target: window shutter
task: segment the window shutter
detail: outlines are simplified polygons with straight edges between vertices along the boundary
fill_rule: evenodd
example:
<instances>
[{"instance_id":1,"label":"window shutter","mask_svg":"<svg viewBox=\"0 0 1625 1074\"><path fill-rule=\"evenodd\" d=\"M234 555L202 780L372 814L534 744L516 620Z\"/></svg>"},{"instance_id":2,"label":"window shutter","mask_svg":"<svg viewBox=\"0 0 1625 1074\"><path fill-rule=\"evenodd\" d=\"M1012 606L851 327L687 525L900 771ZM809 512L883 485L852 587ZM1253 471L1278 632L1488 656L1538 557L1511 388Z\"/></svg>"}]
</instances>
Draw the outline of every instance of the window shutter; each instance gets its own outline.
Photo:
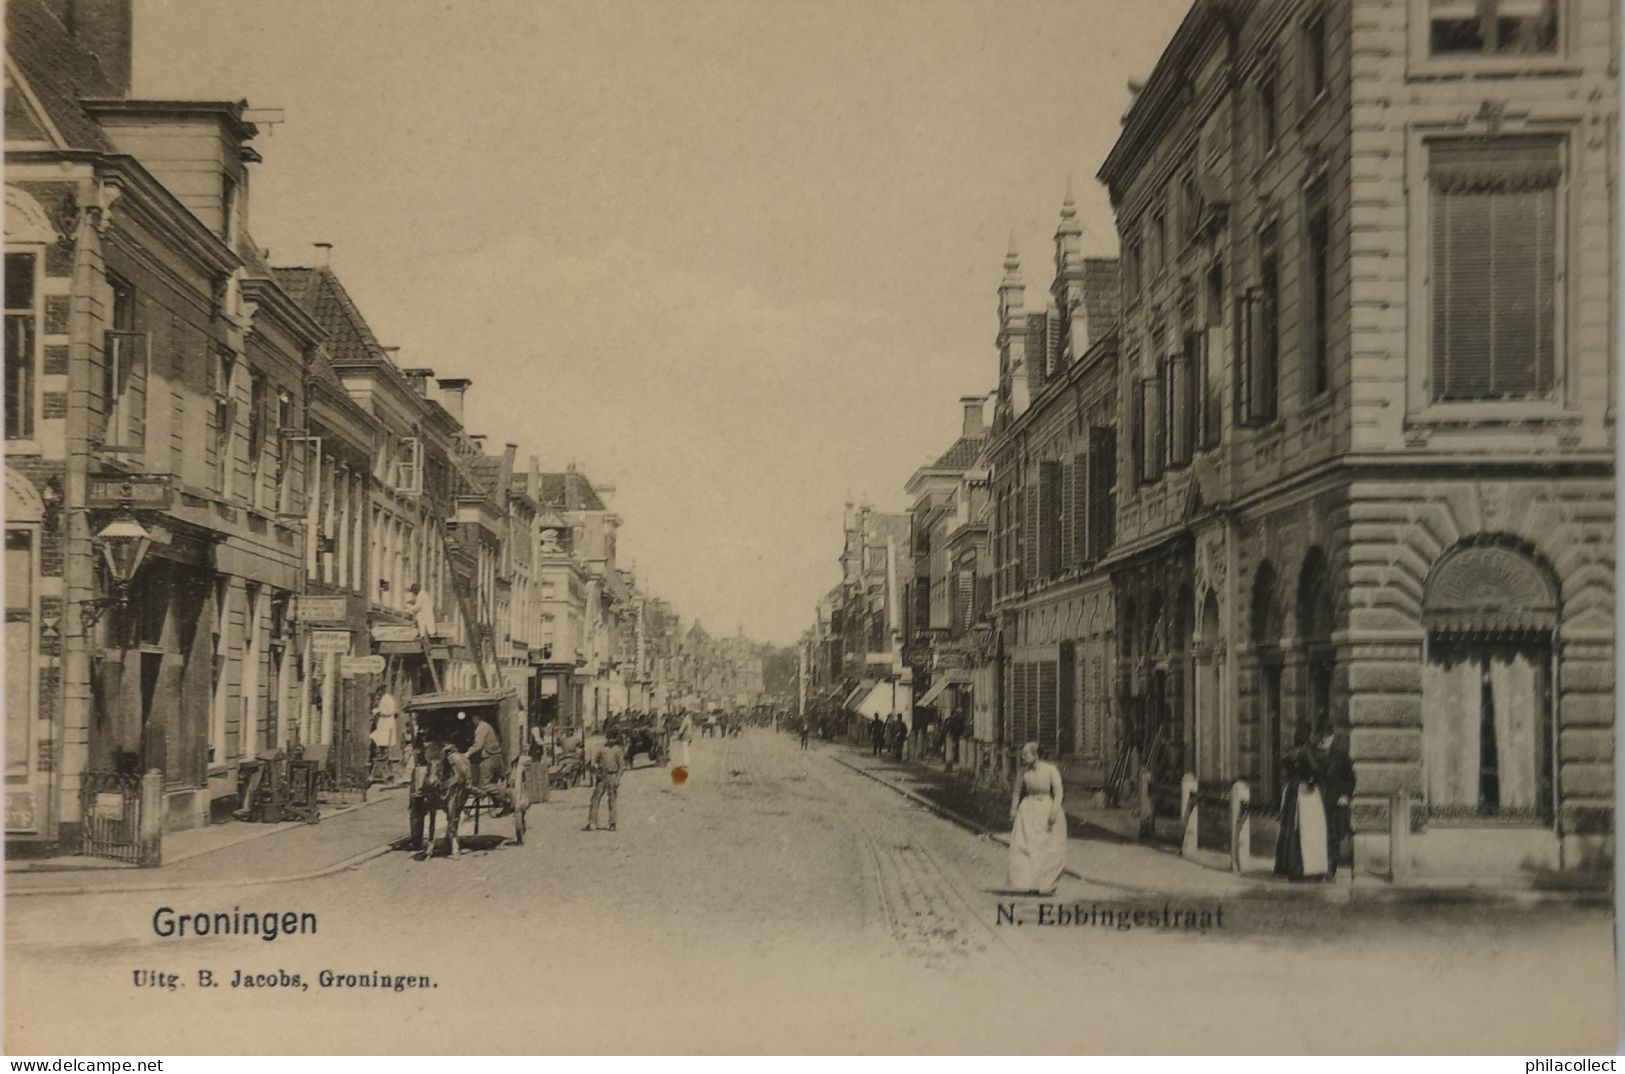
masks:
<instances>
[{"instance_id":1,"label":"window shutter","mask_svg":"<svg viewBox=\"0 0 1625 1074\"><path fill-rule=\"evenodd\" d=\"M1160 369L1158 375L1147 383L1144 420L1147 427L1147 444L1148 448L1147 475L1149 481L1155 481L1161 478L1166 458L1164 438L1161 417L1164 383Z\"/></svg>"},{"instance_id":2,"label":"window shutter","mask_svg":"<svg viewBox=\"0 0 1625 1074\"><path fill-rule=\"evenodd\" d=\"M1074 468L1072 462L1061 462L1060 466L1060 506L1058 522L1059 530L1058 569L1065 570L1074 566L1077 561L1075 544L1076 540L1076 496Z\"/></svg>"},{"instance_id":3,"label":"window shutter","mask_svg":"<svg viewBox=\"0 0 1625 1074\"><path fill-rule=\"evenodd\" d=\"M1023 721L1023 742L1038 740L1040 682L1039 678L1039 666L1036 661L1025 664L1026 694L1026 708Z\"/></svg>"},{"instance_id":4,"label":"window shutter","mask_svg":"<svg viewBox=\"0 0 1625 1074\"><path fill-rule=\"evenodd\" d=\"M128 447L135 452L144 451L147 402L148 370L150 362L150 338L145 332L128 337L128 366L125 372L124 406L126 429L125 440Z\"/></svg>"},{"instance_id":5,"label":"window shutter","mask_svg":"<svg viewBox=\"0 0 1625 1074\"><path fill-rule=\"evenodd\" d=\"M1036 664L1038 672L1035 741L1054 749L1058 742L1058 726L1057 719L1059 682L1057 661L1043 661Z\"/></svg>"},{"instance_id":6,"label":"window shutter","mask_svg":"<svg viewBox=\"0 0 1625 1074\"><path fill-rule=\"evenodd\" d=\"M1143 484L1150 480L1150 470L1147 464L1148 455L1146 445L1147 431L1145 423L1145 382L1137 379L1132 383L1131 390L1130 418L1132 429L1132 447L1134 463L1134 472L1136 484Z\"/></svg>"},{"instance_id":7,"label":"window shutter","mask_svg":"<svg viewBox=\"0 0 1625 1074\"><path fill-rule=\"evenodd\" d=\"M1027 664L1017 663L1012 666L1011 687L1010 725L1018 740L1016 745L1020 747L1026 740L1027 684L1026 674Z\"/></svg>"},{"instance_id":8,"label":"window shutter","mask_svg":"<svg viewBox=\"0 0 1625 1074\"><path fill-rule=\"evenodd\" d=\"M1251 379L1253 392L1251 411L1254 422L1267 423L1276 417L1277 378L1279 342L1278 337L1278 274L1276 260L1272 255L1266 261L1262 277L1262 293L1254 327L1256 361Z\"/></svg>"},{"instance_id":9,"label":"window shutter","mask_svg":"<svg viewBox=\"0 0 1625 1074\"><path fill-rule=\"evenodd\" d=\"M1508 139L1431 147L1430 170L1432 187L1433 305L1432 397L1440 401L1517 399L1544 396L1552 387L1555 287L1555 202L1561 174L1560 144L1552 140Z\"/></svg>"},{"instance_id":10,"label":"window shutter","mask_svg":"<svg viewBox=\"0 0 1625 1074\"><path fill-rule=\"evenodd\" d=\"M1084 450L1075 453L1069 473L1072 498L1070 516L1072 520L1070 554L1073 564L1080 565L1090 561L1089 520L1088 506L1090 491L1090 457Z\"/></svg>"},{"instance_id":11,"label":"window shutter","mask_svg":"<svg viewBox=\"0 0 1625 1074\"><path fill-rule=\"evenodd\" d=\"M1021 494L1023 507L1022 560L1021 575L1018 579L1018 587L1030 584L1039 577L1040 505L1038 482L1034 481L1023 489Z\"/></svg>"}]
</instances>

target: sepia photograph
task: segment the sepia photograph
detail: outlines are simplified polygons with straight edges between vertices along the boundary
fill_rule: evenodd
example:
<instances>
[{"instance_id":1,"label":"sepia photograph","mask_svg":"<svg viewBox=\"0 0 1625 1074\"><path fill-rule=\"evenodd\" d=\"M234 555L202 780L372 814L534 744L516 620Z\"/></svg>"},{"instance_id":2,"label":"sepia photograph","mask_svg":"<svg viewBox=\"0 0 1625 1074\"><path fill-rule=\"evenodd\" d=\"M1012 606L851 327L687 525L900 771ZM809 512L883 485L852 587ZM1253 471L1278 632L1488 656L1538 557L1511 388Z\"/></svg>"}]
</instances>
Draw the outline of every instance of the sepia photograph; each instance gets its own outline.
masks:
<instances>
[{"instance_id":1,"label":"sepia photograph","mask_svg":"<svg viewBox=\"0 0 1625 1074\"><path fill-rule=\"evenodd\" d=\"M1617 0L4 0L4 1042L8 1056L1042 1055L1612 1055L1620 1048L1615 936L1615 570L1620 4Z\"/></svg>"}]
</instances>

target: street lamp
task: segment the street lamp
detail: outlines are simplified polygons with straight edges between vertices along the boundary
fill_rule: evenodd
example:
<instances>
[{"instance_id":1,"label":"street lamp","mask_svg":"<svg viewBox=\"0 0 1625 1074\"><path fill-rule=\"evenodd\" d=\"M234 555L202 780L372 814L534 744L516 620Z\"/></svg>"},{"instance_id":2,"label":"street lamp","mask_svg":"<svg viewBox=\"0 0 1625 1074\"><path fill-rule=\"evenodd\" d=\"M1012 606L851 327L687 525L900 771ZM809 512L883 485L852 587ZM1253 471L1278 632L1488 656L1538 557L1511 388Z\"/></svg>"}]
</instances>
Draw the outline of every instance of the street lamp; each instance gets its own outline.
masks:
<instances>
[{"instance_id":1,"label":"street lamp","mask_svg":"<svg viewBox=\"0 0 1625 1074\"><path fill-rule=\"evenodd\" d=\"M113 520L92 538L100 548L111 580L112 594L106 597L92 598L82 604L82 613L87 630L95 624L107 608L114 606L124 607L127 603L129 587L152 545L152 536L135 518L126 515Z\"/></svg>"},{"instance_id":2,"label":"street lamp","mask_svg":"<svg viewBox=\"0 0 1625 1074\"><path fill-rule=\"evenodd\" d=\"M979 659L985 660L987 655L994 631L993 623L988 618L983 618L970 627L969 631Z\"/></svg>"}]
</instances>

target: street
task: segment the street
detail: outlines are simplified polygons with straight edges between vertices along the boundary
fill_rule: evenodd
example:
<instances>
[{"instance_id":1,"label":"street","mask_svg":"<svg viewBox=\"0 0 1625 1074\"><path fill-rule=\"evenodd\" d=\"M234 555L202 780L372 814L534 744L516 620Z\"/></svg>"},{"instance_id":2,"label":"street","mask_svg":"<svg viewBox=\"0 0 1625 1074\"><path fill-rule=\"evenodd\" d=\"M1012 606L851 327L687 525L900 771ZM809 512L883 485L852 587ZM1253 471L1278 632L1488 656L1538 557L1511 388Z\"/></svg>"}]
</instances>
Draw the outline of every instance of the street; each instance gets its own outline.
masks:
<instances>
[{"instance_id":1,"label":"street","mask_svg":"<svg viewBox=\"0 0 1625 1074\"><path fill-rule=\"evenodd\" d=\"M1526 1053L1612 1050L1614 999L1610 916L1605 910L1557 905L1526 909L1463 905L1348 905L1233 899L1222 905L1222 928L1042 927L1034 900L1000 895L1006 849L951 824L834 761L839 745L798 750L794 736L749 729L739 738L696 741L690 779L677 787L661 767L636 768L623 779L618 833L581 831L589 791L574 788L531 810L532 833L523 847L481 838L458 860L396 852L322 879L241 888L7 899L7 1049L15 1054L61 1049L61 1006L85 1011L71 1049L80 1053L229 1052L769 1051L1404 1052L1412 1049ZM151 919L164 905L182 913L245 910L318 914L316 934L159 939ZM1164 900L1065 879L1054 903L1161 911ZM322 970L429 977L428 989L322 989ZM234 970L308 987L230 988ZM177 974L179 989L134 986L135 970ZM220 988L199 996L198 970L209 970ZM997 924L1000 905L1013 906L1023 925Z\"/></svg>"}]
</instances>

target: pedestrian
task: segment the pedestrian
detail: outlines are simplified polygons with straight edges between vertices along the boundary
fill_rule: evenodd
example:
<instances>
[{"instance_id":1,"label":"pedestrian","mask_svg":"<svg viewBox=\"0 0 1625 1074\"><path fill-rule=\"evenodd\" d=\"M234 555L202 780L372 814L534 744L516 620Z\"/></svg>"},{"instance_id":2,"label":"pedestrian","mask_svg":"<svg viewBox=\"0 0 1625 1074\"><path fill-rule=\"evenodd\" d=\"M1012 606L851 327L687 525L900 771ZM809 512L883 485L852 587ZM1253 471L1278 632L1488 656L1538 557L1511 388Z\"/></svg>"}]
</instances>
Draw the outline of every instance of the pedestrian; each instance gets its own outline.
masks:
<instances>
[{"instance_id":1,"label":"pedestrian","mask_svg":"<svg viewBox=\"0 0 1625 1074\"><path fill-rule=\"evenodd\" d=\"M944 723L945 739L944 743L945 757L945 770L950 771L955 769L959 761L961 739L964 732L964 717L957 707L950 714Z\"/></svg>"},{"instance_id":2,"label":"pedestrian","mask_svg":"<svg viewBox=\"0 0 1625 1074\"><path fill-rule=\"evenodd\" d=\"M1053 894L1065 865L1067 840L1062 780L1057 767L1040 759L1037 742L1027 742L1020 751L1022 770L1013 789L1010 814L1012 825L1007 881L1007 890L1043 895Z\"/></svg>"},{"instance_id":3,"label":"pedestrian","mask_svg":"<svg viewBox=\"0 0 1625 1074\"><path fill-rule=\"evenodd\" d=\"M1324 879L1327 874L1327 840L1328 830L1317 768L1307 725L1299 724L1294 733L1293 747L1282 759L1283 790L1274 869L1275 875L1290 879Z\"/></svg>"},{"instance_id":4,"label":"pedestrian","mask_svg":"<svg viewBox=\"0 0 1625 1074\"><path fill-rule=\"evenodd\" d=\"M679 749L678 753L680 758L678 766L687 769L690 764L690 745L694 735L694 723L692 715L686 709L683 713L678 732Z\"/></svg>"},{"instance_id":5,"label":"pedestrian","mask_svg":"<svg viewBox=\"0 0 1625 1074\"><path fill-rule=\"evenodd\" d=\"M809 737L811 726L811 718L803 718L800 725L799 742L800 749L804 750L808 749Z\"/></svg>"},{"instance_id":6,"label":"pedestrian","mask_svg":"<svg viewBox=\"0 0 1625 1074\"><path fill-rule=\"evenodd\" d=\"M1351 758L1341 736L1328 727L1315 749L1315 760L1327 819L1327 875L1329 879L1336 876L1344 842L1351 832L1350 816L1352 795L1356 786L1356 777Z\"/></svg>"},{"instance_id":7,"label":"pedestrian","mask_svg":"<svg viewBox=\"0 0 1625 1074\"><path fill-rule=\"evenodd\" d=\"M907 727L902 720L900 714L892 713L889 721L888 740L890 745L893 763L902 763L905 746L909 736Z\"/></svg>"},{"instance_id":8,"label":"pedestrian","mask_svg":"<svg viewBox=\"0 0 1625 1074\"><path fill-rule=\"evenodd\" d=\"M877 713L872 716L869 729L872 749L872 756L880 757L884 748L886 726Z\"/></svg>"},{"instance_id":9,"label":"pedestrian","mask_svg":"<svg viewBox=\"0 0 1625 1074\"><path fill-rule=\"evenodd\" d=\"M582 831L592 831L597 828L600 799L608 797L608 831L617 831L617 808L618 788L625 763L624 753L617 733L611 732L594 756L593 765L595 780L589 807L589 818Z\"/></svg>"}]
</instances>

